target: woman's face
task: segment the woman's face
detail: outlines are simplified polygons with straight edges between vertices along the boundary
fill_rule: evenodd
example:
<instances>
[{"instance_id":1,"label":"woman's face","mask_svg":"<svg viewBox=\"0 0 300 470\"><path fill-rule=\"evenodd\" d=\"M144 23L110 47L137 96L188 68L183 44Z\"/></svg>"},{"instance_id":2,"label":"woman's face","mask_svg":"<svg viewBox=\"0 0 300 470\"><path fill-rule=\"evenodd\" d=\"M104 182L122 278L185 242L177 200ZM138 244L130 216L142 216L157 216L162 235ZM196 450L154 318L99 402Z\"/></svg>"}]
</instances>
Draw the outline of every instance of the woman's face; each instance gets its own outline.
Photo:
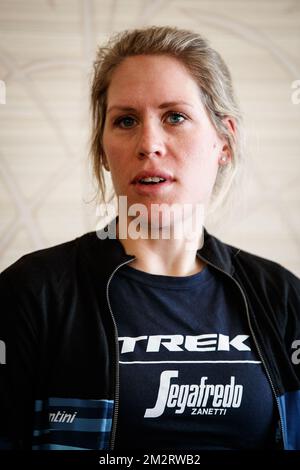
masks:
<instances>
[{"instance_id":1,"label":"woman's face","mask_svg":"<svg viewBox=\"0 0 300 470\"><path fill-rule=\"evenodd\" d=\"M181 62L170 56L140 55L125 59L114 71L108 91L107 104L107 111L103 136L103 149L117 196L127 196L127 204L142 203L150 210L151 204L202 204L207 205L215 182L220 155L227 152L226 141L219 138L208 116L202 103L198 86ZM164 177L166 181L150 184L139 179L148 176Z\"/></svg>"}]
</instances>

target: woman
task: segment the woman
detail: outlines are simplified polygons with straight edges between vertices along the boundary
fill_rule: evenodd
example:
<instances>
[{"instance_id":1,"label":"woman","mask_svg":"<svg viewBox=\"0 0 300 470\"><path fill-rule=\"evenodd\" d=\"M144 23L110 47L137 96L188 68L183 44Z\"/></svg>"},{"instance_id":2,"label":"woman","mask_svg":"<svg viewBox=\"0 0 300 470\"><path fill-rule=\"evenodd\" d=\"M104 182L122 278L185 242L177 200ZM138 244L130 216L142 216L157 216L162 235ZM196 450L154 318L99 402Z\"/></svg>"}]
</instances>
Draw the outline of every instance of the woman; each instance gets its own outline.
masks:
<instances>
[{"instance_id":1,"label":"woman","mask_svg":"<svg viewBox=\"0 0 300 470\"><path fill-rule=\"evenodd\" d=\"M100 191L105 199L106 193L103 167L110 172L118 206L118 216L99 233L92 232L61 245L26 255L1 274L2 313L0 334L6 349L6 358L1 367L1 431L3 446L16 448L51 449L166 449L170 450L300 448L300 381L298 351L300 335L299 306L300 281L282 266L223 243L205 230L201 213L205 217L226 198L235 181L243 156L241 141L241 116L233 94L230 73L221 58L199 34L171 27L152 27L120 33L98 52L92 88L93 131L92 154ZM187 236L186 227L196 227L193 238Z\"/></svg>"}]
</instances>

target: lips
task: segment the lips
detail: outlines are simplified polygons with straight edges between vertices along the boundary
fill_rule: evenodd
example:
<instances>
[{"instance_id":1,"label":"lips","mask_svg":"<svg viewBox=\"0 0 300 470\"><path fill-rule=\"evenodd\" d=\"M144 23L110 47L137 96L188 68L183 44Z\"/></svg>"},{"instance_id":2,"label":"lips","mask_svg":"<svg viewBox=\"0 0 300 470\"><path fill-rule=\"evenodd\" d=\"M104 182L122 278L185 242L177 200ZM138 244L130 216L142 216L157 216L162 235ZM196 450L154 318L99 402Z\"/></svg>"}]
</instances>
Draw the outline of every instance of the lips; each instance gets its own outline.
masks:
<instances>
[{"instance_id":1,"label":"lips","mask_svg":"<svg viewBox=\"0 0 300 470\"><path fill-rule=\"evenodd\" d=\"M135 176L131 182L133 184L137 184L142 178L157 177L163 178L165 180L170 182L174 180L173 176L168 172L158 169L156 170L145 170L138 173Z\"/></svg>"},{"instance_id":2,"label":"lips","mask_svg":"<svg viewBox=\"0 0 300 470\"><path fill-rule=\"evenodd\" d=\"M159 169L148 169L140 172L136 174L132 181L132 187L135 193L142 197L161 198L166 196L173 188L175 183L175 179L171 173L167 171ZM150 177L154 178L155 177L164 178L159 182L142 182L141 179L150 178Z\"/></svg>"}]
</instances>

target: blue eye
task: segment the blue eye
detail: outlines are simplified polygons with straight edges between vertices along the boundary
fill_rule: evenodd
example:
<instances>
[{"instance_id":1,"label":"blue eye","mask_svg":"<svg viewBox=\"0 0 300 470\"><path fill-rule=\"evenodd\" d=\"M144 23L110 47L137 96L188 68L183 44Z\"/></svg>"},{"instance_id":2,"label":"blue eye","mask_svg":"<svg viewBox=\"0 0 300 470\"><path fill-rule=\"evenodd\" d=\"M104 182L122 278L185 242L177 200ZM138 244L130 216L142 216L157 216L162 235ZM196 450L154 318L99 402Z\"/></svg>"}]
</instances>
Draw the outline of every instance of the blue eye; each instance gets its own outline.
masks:
<instances>
[{"instance_id":1,"label":"blue eye","mask_svg":"<svg viewBox=\"0 0 300 470\"><path fill-rule=\"evenodd\" d=\"M186 119L185 116L180 113L174 112L173 112L168 116L171 116L173 119L174 117L178 119L179 118L183 118L183 120L178 121L178 120L172 123L173 124L181 124Z\"/></svg>"},{"instance_id":2,"label":"blue eye","mask_svg":"<svg viewBox=\"0 0 300 470\"><path fill-rule=\"evenodd\" d=\"M133 117L129 116L125 116L118 118L114 123L115 127L119 127L122 129L129 129L133 127L133 124L135 120ZM168 118L171 117L173 120L175 117L175 121L171 121L170 124L175 125L179 125L183 123L186 119L186 118L183 114L176 112L173 112L169 113Z\"/></svg>"},{"instance_id":3,"label":"blue eye","mask_svg":"<svg viewBox=\"0 0 300 470\"><path fill-rule=\"evenodd\" d=\"M125 117L118 118L115 122L115 125L122 128L129 128L132 126L127 126L126 123L128 124L128 120L129 122L134 120L133 118L129 116L125 116ZM120 126L121 123L125 123L125 126Z\"/></svg>"}]
</instances>

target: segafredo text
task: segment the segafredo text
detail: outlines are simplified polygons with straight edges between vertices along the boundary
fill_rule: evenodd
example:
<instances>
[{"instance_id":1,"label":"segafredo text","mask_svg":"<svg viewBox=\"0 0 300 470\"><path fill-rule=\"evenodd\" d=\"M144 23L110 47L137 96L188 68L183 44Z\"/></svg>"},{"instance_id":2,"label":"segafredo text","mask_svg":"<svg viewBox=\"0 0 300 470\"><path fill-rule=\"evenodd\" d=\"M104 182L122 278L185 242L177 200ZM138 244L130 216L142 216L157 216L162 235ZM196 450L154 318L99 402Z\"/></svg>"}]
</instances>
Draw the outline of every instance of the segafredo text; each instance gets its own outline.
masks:
<instances>
[{"instance_id":1,"label":"segafredo text","mask_svg":"<svg viewBox=\"0 0 300 470\"><path fill-rule=\"evenodd\" d=\"M229 408L239 408L241 404L243 393L243 386L236 383L235 376L230 376L230 382L226 384L218 384L214 385L208 383L208 377L201 377L199 383L190 385L180 385L176 383L171 383L171 379L177 379L179 375L178 370L166 370L161 373L160 378L160 383L155 407L146 409L144 418L156 418L162 415L166 408L174 408L175 413L181 414L187 411L192 415L204 414L211 415L224 415Z\"/></svg>"}]
</instances>

